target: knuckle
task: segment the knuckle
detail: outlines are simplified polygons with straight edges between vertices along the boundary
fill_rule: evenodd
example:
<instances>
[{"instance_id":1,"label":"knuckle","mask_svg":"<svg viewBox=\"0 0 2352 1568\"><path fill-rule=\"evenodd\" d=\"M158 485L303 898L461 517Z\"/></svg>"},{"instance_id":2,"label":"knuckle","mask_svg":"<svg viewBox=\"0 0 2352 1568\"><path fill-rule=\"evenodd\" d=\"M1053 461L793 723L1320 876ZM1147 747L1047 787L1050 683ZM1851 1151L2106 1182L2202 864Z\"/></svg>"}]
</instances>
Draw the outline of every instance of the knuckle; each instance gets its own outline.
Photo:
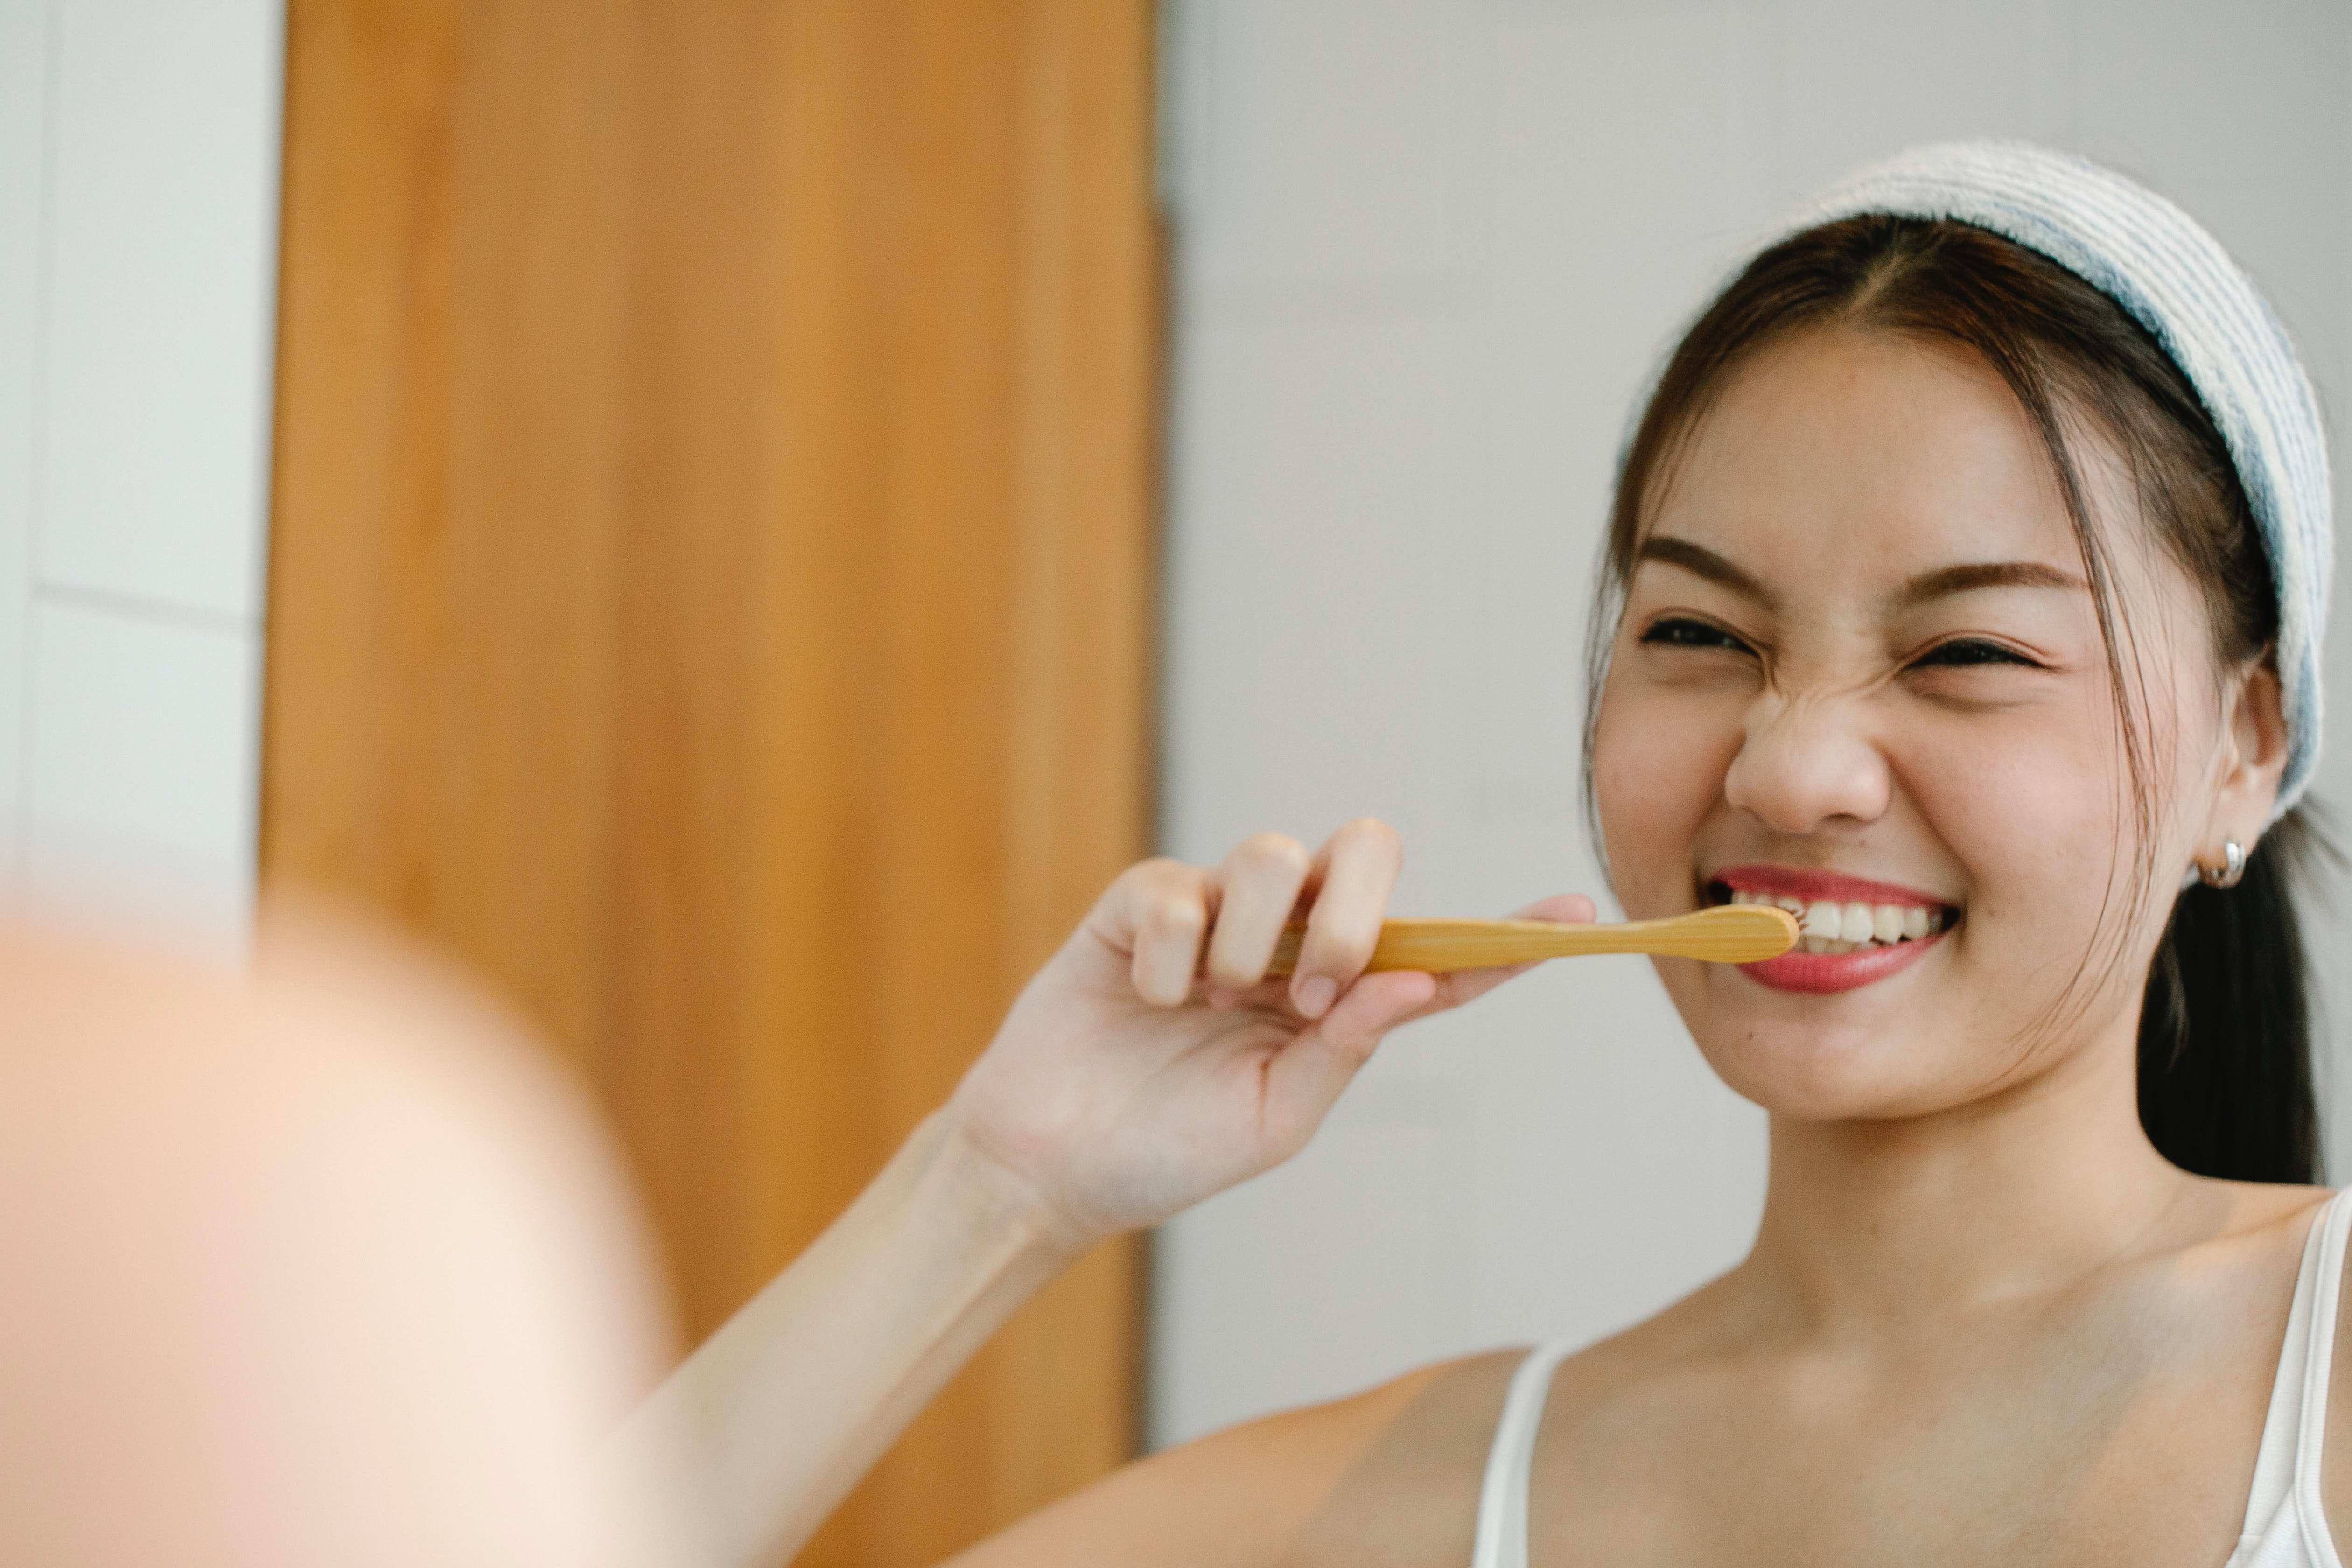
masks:
<instances>
[{"instance_id":1,"label":"knuckle","mask_svg":"<svg viewBox=\"0 0 2352 1568\"><path fill-rule=\"evenodd\" d=\"M1188 880L1197 877L1197 871L1183 862L1168 857L1157 857L1138 863L1129 868L1128 875L1143 888L1159 891L1183 885Z\"/></svg>"},{"instance_id":2,"label":"knuckle","mask_svg":"<svg viewBox=\"0 0 2352 1568\"><path fill-rule=\"evenodd\" d=\"M1244 840L1237 849L1237 858L1248 865L1286 871L1294 870L1303 874L1310 863L1309 852L1296 839L1279 833L1264 832Z\"/></svg>"},{"instance_id":3,"label":"knuckle","mask_svg":"<svg viewBox=\"0 0 2352 1568\"><path fill-rule=\"evenodd\" d=\"M1178 860L1163 858L1141 863L1131 871L1138 909L1147 910L1165 905L1202 902L1204 880L1200 870Z\"/></svg>"},{"instance_id":4,"label":"knuckle","mask_svg":"<svg viewBox=\"0 0 2352 1568\"><path fill-rule=\"evenodd\" d=\"M1153 936L1170 938L1196 937L1206 924L1205 911L1198 900L1170 894L1163 894L1153 898L1144 910L1141 923L1146 931Z\"/></svg>"}]
</instances>

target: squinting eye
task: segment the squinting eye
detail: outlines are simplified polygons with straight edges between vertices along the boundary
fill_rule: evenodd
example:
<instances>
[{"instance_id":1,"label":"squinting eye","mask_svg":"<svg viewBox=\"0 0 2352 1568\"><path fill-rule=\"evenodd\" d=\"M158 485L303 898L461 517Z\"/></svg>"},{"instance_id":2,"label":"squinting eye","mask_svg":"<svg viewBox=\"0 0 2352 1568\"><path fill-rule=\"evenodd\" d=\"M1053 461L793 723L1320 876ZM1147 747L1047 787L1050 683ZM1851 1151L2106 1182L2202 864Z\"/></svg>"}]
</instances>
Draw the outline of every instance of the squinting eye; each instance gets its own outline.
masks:
<instances>
[{"instance_id":1,"label":"squinting eye","mask_svg":"<svg viewBox=\"0 0 2352 1568\"><path fill-rule=\"evenodd\" d=\"M1689 617L1667 617L1654 623L1643 632L1639 640L1644 644L1672 647L1750 652L1749 646L1718 626Z\"/></svg>"},{"instance_id":2,"label":"squinting eye","mask_svg":"<svg viewBox=\"0 0 2352 1568\"><path fill-rule=\"evenodd\" d=\"M2039 668L2032 660L2004 646L1982 639L1958 638L1938 645L1916 661L1913 668L1965 667L2002 664Z\"/></svg>"}]
</instances>

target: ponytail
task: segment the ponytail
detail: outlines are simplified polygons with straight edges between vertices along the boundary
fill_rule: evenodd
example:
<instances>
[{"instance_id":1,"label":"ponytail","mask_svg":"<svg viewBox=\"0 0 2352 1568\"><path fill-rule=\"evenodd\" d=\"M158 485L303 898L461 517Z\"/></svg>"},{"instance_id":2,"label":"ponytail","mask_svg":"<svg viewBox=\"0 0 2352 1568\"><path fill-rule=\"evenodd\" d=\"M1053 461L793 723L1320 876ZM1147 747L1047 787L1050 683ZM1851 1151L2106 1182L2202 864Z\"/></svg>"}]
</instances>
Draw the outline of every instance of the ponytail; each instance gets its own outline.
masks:
<instances>
[{"instance_id":1,"label":"ponytail","mask_svg":"<svg viewBox=\"0 0 2352 1568\"><path fill-rule=\"evenodd\" d=\"M2161 1155L2185 1171L2206 1176L2253 1182L2317 1184L2324 1178L2324 1161L2313 1066L2307 960L2294 900L2319 860L2343 861L2305 805L2283 816L2257 844L2236 887L2222 889L2198 883L2180 893L2149 972L2137 1047L2140 1122Z\"/></svg>"}]
</instances>

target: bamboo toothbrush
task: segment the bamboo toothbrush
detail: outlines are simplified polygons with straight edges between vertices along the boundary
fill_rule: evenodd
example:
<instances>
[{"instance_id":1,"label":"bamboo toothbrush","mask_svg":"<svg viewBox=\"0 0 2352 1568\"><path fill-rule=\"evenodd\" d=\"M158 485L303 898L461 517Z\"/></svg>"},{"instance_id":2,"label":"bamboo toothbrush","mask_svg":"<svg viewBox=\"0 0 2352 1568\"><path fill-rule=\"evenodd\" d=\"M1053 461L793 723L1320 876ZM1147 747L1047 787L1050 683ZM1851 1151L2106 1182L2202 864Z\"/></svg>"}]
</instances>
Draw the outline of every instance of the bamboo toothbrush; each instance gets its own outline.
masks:
<instances>
[{"instance_id":1,"label":"bamboo toothbrush","mask_svg":"<svg viewBox=\"0 0 2352 1568\"><path fill-rule=\"evenodd\" d=\"M1366 970L1417 970L1433 973L1506 965L1583 954L1639 952L1689 957L1715 963L1745 963L1779 956L1795 944L1801 932L1797 920L1786 910L1768 904L1720 905L1677 917L1633 922L1571 924L1534 921L1405 919L1386 921ZM1292 924L1283 931L1267 973L1277 976L1292 973L1306 931L1302 924Z\"/></svg>"}]
</instances>

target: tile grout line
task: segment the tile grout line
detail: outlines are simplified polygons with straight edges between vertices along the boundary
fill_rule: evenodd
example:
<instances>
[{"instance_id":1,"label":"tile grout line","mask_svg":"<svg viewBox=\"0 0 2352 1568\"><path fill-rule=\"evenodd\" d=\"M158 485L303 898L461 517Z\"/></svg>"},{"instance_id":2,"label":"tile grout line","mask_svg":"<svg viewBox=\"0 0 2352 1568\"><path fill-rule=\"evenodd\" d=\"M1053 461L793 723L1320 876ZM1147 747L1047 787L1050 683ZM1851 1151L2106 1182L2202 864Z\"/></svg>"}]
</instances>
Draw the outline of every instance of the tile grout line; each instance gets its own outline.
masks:
<instances>
[{"instance_id":1,"label":"tile grout line","mask_svg":"<svg viewBox=\"0 0 2352 1568\"><path fill-rule=\"evenodd\" d=\"M56 223L61 40L60 0L50 0L42 7L40 144L38 160L28 431L22 559L10 566L22 574L26 616L19 631L20 646L17 770L9 871L10 881L21 887L30 871L38 647L34 609L38 591L37 572L47 453L51 290Z\"/></svg>"},{"instance_id":2,"label":"tile grout line","mask_svg":"<svg viewBox=\"0 0 2352 1568\"><path fill-rule=\"evenodd\" d=\"M165 623L185 629L252 634L260 630L262 616L257 613L247 614L203 609L112 590L93 589L76 584L43 581L36 577L29 598L37 605L56 605L106 613L127 618Z\"/></svg>"}]
</instances>

